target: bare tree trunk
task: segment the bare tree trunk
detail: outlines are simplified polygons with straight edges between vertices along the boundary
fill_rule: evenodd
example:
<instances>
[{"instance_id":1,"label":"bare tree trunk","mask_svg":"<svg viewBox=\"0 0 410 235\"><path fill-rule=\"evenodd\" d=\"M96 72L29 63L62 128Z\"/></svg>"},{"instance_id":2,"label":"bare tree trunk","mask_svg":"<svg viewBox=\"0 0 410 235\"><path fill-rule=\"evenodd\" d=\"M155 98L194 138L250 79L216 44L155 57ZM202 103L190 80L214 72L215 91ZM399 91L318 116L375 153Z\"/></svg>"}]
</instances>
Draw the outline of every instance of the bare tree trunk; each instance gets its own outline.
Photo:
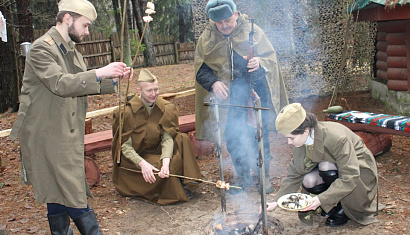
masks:
<instances>
[{"instance_id":1,"label":"bare tree trunk","mask_svg":"<svg viewBox=\"0 0 410 235\"><path fill-rule=\"evenodd\" d=\"M179 42L185 42L186 38L186 32L184 18L184 9L182 5L181 4L183 3L178 3L177 6L178 19L179 31Z\"/></svg>"},{"instance_id":2,"label":"bare tree trunk","mask_svg":"<svg viewBox=\"0 0 410 235\"><path fill-rule=\"evenodd\" d=\"M28 0L16 0L17 6L18 18L19 26L20 24L19 31L19 38L20 42L32 42L33 40L33 33L32 14L30 10L30 1Z\"/></svg>"},{"instance_id":3,"label":"bare tree trunk","mask_svg":"<svg viewBox=\"0 0 410 235\"><path fill-rule=\"evenodd\" d=\"M148 25L145 31L144 37L142 42L145 44L144 57L146 66L155 66L157 65L156 61L155 54L153 47L153 40L149 25ZM145 0L132 0L132 2L134 13L134 18L135 16L139 35L140 35L141 38L143 32L144 26L143 15L144 17L147 1ZM155 14L153 17L155 21Z\"/></svg>"},{"instance_id":4,"label":"bare tree trunk","mask_svg":"<svg viewBox=\"0 0 410 235\"><path fill-rule=\"evenodd\" d=\"M26 42L33 42L34 34L33 36L33 31L32 14L30 8L30 0L16 0L17 8L17 14L19 25L18 32L19 30L19 44ZM18 68L17 73L18 75L14 83L14 89L17 89L13 93L14 100L16 100L16 107L18 102L18 97L20 93L24 71L25 65L25 57L19 57L17 61L17 66Z\"/></svg>"},{"instance_id":5,"label":"bare tree trunk","mask_svg":"<svg viewBox=\"0 0 410 235\"><path fill-rule=\"evenodd\" d=\"M0 105L0 113L7 111L9 107L13 107L13 111L17 111L16 103L18 105L18 89L16 81L18 77L16 71L17 73L15 46L15 40L13 36L13 17L11 13L13 10L11 3L0 4L0 10L4 15L4 16L7 21L7 36L8 42L4 42L0 39Z\"/></svg>"},{"instance_id":6,"label":"bare tree trunk","mask_svg":"<svg viewBox=\"0 0 410 235\"><path fill-rule=\"evenodd\" d=\"M194 40L194 31L192 30L194 27L194 20L192 8L191 4L188 2L189 3L179 1L177 4L177 8L176 11L178 15L179 42L181 43L186 42L193 40Z\"/></svg>"},{"instance_id":7,"label":"bare tree trunk","mask_svg":"<svg viewBox=\"0 0 410 235\"><path fill-rule=\"evenodd\" d=\"M133 14L130 2L131 1L127 0L127 18L128 24L127 24L129 29L132 29L130 30L134 29L133 16Z\"/></svg>"},{"instance_id":8,"label":"bare tree trunk","mask_svg":"<svg viewBox=\"0 0 410 235\"><path fill-rule=\"evenodd\" d=\"M114 12L114 16L116 28L117 32L120 32L121 30L121 21L122 23L121 16L121 12L122 11L118 10L122 8L120 6L119 8L119 4L118 0L112 0L112 3Z\"/></svg>"},{"instance_id":9,"label":"bare tree trunk","mask_svg":"<svg viewBox=\"0 0 410 235\"><path fill-rule=\"evenodd\" d=\"M126 16L123 23L125 24L124 27L124 35L120 35L122 38L123 36L123 62L128 65L126 66L131 66L132 61L131 54L130 37L129 33L128 16ZM126 4L126 8L130 9L129 1L127 0L125 0L127 5ZM124 6L124 0L121 0L122 5L120 6ZM128 9L126 12L128 13Z\"/></svg>"}]
</instances>

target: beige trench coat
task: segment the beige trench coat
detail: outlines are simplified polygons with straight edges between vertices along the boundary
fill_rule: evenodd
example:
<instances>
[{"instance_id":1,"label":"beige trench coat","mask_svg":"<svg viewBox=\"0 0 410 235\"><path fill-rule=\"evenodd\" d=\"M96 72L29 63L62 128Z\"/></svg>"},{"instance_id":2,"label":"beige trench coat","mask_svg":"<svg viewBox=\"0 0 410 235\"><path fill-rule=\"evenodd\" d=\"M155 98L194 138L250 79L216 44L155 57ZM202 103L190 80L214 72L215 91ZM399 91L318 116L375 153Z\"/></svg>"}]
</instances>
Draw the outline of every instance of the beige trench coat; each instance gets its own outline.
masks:
<instances>
[{"instance_id":1,"label":"beige trench coat","mask_svg":"<svg viewBox=\"0 0 410 235\"><path fill-rule=\"evenodd\" d=\"M317 164L324 161L328 161L336 164L338 168L339 176L326 191L318 195L322 208L327 212L331 210L340 201L347 216L352 220L361 224L365 225L378 221L373 216L376 211L376 202L374 201L377 191L377 168L375 160L371 152L365 145L362 139L349 129L341 124L333 122L319 122L314 131L314 147L312 157L312 162ZM306 148L303 146L298 148L292 147L293 158L288 171L288 175L281 183L280 189L275 196L275 201L280 197L288 193L292 193L297 192L302 183L304 175L310 172L313 168L307 169L304 164L304 159L306 155Z\"/></svg>"},{"instance_id":2,"label":"beige trench coat","mask_svg":"<svg viewBox=\"0 0 410 235\"><path fill-rule=\"evenodd\" d=\"M207 26L201 35L196 46L195 57L195 72L196 74L204 62L214 71L215 75L228 87L230 87L231 81L232 66L229 57L231 53L229 44L240 56L246 56L248 52L249 40L249 34L251 30L251 24L248 16L240 13L237 26L227 38L217 30L215 23L211 21ZM270 108L269 113L271 122L267 124L270 131L275 130L274 126L274 122L276 115L284 106L288 104L288 99L283 78L282 77L275 50L261 28L254 24L254 56L259 58L260 65L268 70L265 76L271 96L271 102L267 108ZM204 106L204 102L209 102L213 94L204 89L197 81L195 84L196 93L195 100L196 100L195 107L196 120L195 125L197 139L213 139L214 134L211 127L214 121L213 107ZM225 126L228 109L220 109L221 126ZM229 99L221 103L229 104Z\"/></svg>"},{"instance_id":3,"label":"beige trench coat","mask_svg":"<svg viewBox=\"0 0 410 235\"><path fill-rule=\"evenodd\" d=\"M86 71L86 66L81 55L74 47L73 42L67 43L53 26L47 33L33 43L26 59L25 71L23 79L23 84L20 97L20 106L18 116L14 124L10 138L15 140L18 134L20 138L22 165L22 182L33 185L34 193L36 200L41 203L56 203L70 207L83 208L87 207L87 195L91 196L86 180L84 168L84 147L85 117L87 109L87 94L114 93L116 88L111 79L103 79L97 83L95 70Z\"/></svg>"}]
</instances>

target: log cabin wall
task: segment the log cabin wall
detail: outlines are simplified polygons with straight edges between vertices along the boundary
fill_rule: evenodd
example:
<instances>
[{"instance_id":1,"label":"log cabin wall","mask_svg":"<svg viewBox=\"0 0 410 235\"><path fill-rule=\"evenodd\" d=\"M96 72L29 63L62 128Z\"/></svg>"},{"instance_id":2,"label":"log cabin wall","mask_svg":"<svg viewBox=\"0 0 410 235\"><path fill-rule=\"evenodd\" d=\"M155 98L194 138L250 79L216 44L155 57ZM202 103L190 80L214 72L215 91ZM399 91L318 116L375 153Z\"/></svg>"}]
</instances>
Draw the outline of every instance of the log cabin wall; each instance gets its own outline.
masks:
<instances>
[{"instance_id":1,"label":"log cabin wall","mask_svg":"<svg viewBox=\"0 0 410 235\"><path fill-rule=\"evenodd\" d=\"M377 79L370 80L370 89L372 97L380 100L391 108L397 113L406 116L410 116L410 2L403 2L387 7L385 5L372 2L359 10L352 11L355 18L359 21L368 21L377 23L376 28L378 31L376 38L378 43L376 44L375 69Z\"/></svg>"},{"instance_id":2,"label":"log cabin wall","mask_svg":"<svg viewBox=\"0 0 410 235\"><path fill-rule=\"evenodd\" d=\"M378 22L377 29L378 30L377 37L377 44L376 46L377 50L376 59L377 77L386 81L389 90L398 91L409 91L409 63L410 65L409 40L405 40L408 38L410 21L409 19L403 20L384 21Z\"/></svg>"}]
</instances>

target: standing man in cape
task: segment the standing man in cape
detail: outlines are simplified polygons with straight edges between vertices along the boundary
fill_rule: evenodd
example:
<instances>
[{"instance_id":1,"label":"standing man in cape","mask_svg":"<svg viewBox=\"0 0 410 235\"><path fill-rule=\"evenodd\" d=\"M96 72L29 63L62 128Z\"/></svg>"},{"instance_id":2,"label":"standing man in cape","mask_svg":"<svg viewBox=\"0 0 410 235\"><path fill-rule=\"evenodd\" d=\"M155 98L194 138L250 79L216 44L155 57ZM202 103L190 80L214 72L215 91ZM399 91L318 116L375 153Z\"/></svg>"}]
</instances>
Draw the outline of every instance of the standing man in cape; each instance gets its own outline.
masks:
<instances>
[{"instance_id":1,"label":"standing man in cape","mask_svg":"<svg viewBox=\"0 0 410 235\"><path fill-rule=\"evenodd\" d=\"M93 5L85 0L61 0L58 5L59 11L56 18L56 26L51 28L48 32L34 42L27 56L21 94L19 98L20 104L18 116L14 124L10 137L13 141L20 135L22 183L32 184L37 202L47 203L48 218L51 234L73 234L70 224L70 216L81 234L102 234L94 212L87 203L87 196L92 196L87 183L84 168L84 146L85 120L87 108L87 95L113 93L117 91L117 83L120 76L129 77L131 71L123 62L115 62L101 68L87 71L82 55L76 49L74 43L79 43L89 34L88 27L96 20L97 14Z\"/></svg>"},{"instance_id":2,"label":"standing man in cape","mask_svg":"<svg viewBox=\"0 0 410 235\"><path fill-rule=\"evenodd\" d=\"M274 130L274 120L279 110L288 103L288 99L276 56L276 52L261 28L256 25L252 25L248 16L237 11L235 3L231 0L210 0L206 7L206 12L211 20L204 30L197 43L195 55L196 89L196 134L198 139L212 139L212 135L209 131L213 121L210 107L204 107L204 103L212 97L217 97L216 102L224 104L247 106L251 105L251 89L255 90L261 99L262 106L271 109L262 113L266 182L270 182L269 177L269 164L271 158L269 140L269 130ZM258 173L257 165L258 149L255 134L256 129L248 109L230 107L228 110L221 110L221 127L225 126L224 133L224 138L238 177L238 185L246 189L251 184L250 169ZM249 36L252 31L253 37L252 41L254 57L248 57ZM271 184L267 184L266 192L270 194L273 190Z\"/></svg>"},{"instance_id":3,"label":"standing man in cape","mask_svg":"<svg viewBox=\"0 0 410 235\"><path fill-rule=\"evenodd\" d=\"M118 144L119 132L119 116L115 113L113 128L112 156L114 165L113 170L113 183L121 196L134 196L163 205L179 202L185 202L190 200L191 194L189 190L193 190L197 184L189 180L182 180L176 177L169 177L169 174L180 175L195 178L202 178L189 137L184 133L179 133L178 110L175 105L159 97L159 86L158 79L146 69L141 69L138 81L138 91L140 95L134 96L128 101L123 114L124 118L121 145ZM120 157L120 165L116 162Z\"/></svg>"}]
</instances>

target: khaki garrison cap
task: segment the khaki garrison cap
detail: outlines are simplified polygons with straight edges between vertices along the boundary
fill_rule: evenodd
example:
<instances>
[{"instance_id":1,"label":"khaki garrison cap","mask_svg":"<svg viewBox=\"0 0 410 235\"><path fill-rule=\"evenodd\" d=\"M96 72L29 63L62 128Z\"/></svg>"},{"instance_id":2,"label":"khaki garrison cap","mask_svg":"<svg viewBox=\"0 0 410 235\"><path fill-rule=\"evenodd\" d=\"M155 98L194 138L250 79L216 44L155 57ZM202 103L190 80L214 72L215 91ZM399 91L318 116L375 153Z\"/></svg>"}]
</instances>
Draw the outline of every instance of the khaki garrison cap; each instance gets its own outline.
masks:
<instances>
[{"instance_id":1,"label":"khaki garrison cap","mask_svg":"<svg viewBox=\"0 0 410 235\"><path fill-rule=\"evenodd\" d=\"M289 134L301 125L304 121L306 117L306 112L300 103L292 103L283 107L276 119L276 127L278 131L279 132L284 135Z\"/></svg>"},{"instance_id":2,"label":"khaki garrison cap","mask_svg":"<svg viewBox=\"0 0 410 235\"><path fill-rule=\"evenodd\" d=\"M88 18L92 21L95 21L97 17L97 13L93 4L86 0L61 0L58 4L58 6L59 12L63 11L67 11L76 13Z\"/></svg>"},{"instance_id":3,"label":"khaki garrison cap","mask_svg":"<svg viewBox=\"0 0 410 235\"><path fill-rule=\"evenodd\" d=\"M138 77L138 82L148 82L152 83L156 81L157 81L157 79L150 71L146 69L142 69L140 72L139 79Z\"/></svg>"}]
</instances>

